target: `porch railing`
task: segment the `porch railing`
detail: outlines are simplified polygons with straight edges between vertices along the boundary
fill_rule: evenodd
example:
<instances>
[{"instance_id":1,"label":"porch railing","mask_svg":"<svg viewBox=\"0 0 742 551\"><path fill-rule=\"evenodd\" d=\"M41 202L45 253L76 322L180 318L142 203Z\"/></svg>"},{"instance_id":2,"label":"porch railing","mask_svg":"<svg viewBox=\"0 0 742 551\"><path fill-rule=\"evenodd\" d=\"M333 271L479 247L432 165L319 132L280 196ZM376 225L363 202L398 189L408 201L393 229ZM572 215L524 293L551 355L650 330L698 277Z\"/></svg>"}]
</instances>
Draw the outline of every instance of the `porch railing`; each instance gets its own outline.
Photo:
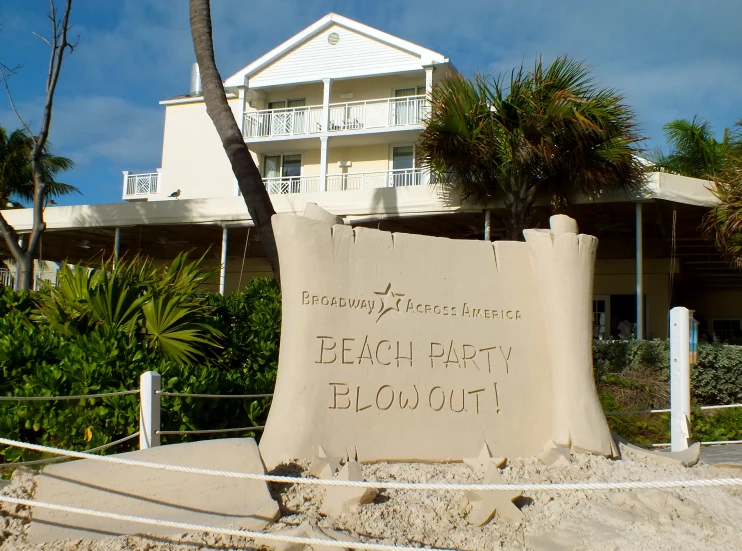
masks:
<instances>
[{"instance_id":1,"label":"porch railing","mask_svg":"<svg viewBox=\"0 0 742 551\"><path fill-rule=\"evenodd\" d=\"M329 105L329 132L370 129L387 128L421 124L424 118L428 108L425 96L412 96L334 104Z\"/></svg>"},{"instance_id":2,"label":"porch railing","mask_svg":"<svg viewBox=\"0 0 742 551\"><path fill-rule=\"evenodd\" d=\"M124 188L123 199L131 198L144 197L158 192L158 172L153 173L125 173L124 180Z\"/></svg>"},{"instance_id":3,"label":"porch railing","mask_svg":"<svg viewBox=\"0 0 742 551\"><path fill-rule=\"evenodd\" d=\"M320 180L319 176L289 176L285 177L264 178L263 180L270 195L271 194L309 193L320 191Z\"/></svg>"},{"instance_id":4,"label":"porch railing","mask_svg":"<svg viewBox=\"0 0 742 551\"><path fill-rule=\"evenodd\" d=\"M14 287L14 278L11 274L9 270L5 268L0 268L0 286L10 287Z\"/></svg>"},{"instance_id":5,"label":"porch railing","mask_svg":"<svg viewBox=\"0 0 742 551\"><path fill-rule=\"evenodd\" d=\"M299 107L267 110L246 113L243 132L245 137L252 138L275 136L305 135L322 132L322 106Z\"/></svg>"},{"instance_id":6,"label":"porch railing","mask_svg":"<svg viewBox=\"0 0 742 551\"><path fill-rule=\"evenodd\" d=\"M328 132L337 132L370 129L379 129L422 124L429 107L425 95L388 98L354 102L329 104ZM243 131L245 138L257 138L319 134L323 129L323 109L321 105L262 110L245 113Z\"/></svg>"},{"instance_id":7,"label":"porch railing","mask_svg":"<svg viewBox=\"0 0 742 551\"><path fill-rule=\"evenodd\" d=\"M410 169L402 169L383 171L351 173L345 174L333 174L327 176L327 191L334 191L355 190L377 188L396 187L417 186L427 183L426 176L420 168L414 168Z\"/></svg>"}]
</instances>

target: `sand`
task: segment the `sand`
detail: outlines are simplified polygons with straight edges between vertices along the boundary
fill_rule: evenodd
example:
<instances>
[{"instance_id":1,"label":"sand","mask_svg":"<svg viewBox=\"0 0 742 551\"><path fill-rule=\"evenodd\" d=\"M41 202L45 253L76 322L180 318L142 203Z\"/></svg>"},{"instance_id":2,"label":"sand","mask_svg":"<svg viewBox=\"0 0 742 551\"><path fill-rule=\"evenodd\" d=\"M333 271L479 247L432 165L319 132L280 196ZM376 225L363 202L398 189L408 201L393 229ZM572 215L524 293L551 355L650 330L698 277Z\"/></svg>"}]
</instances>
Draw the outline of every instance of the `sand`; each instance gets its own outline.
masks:
<instances>
[{"instance_id":1,"label":"sand","mask_svg":"<svg viewBox=\"0 0 742 551\"><path fill-rule=\"evenodd\" d=\"M344 531L364 541L401 545L429 546L465 550L492 550L574 551L587 550L616 551L654 551L742 549L742 487L706 488L671 490L532 492L517 501L524 515L523 521L511 525L498 517L483 527L472 526L466 521L470 507L462 492L383 490L374 502L334 518L322 517L319 512L325 490L318 486L272 485L273 496L279 502L283 517L268 531L278 531L308 521L323 527ZM701 463L691 469L636 456L624 449L623 459L619 461L579 454L568 467L547 467L535 459L512 459L501 472L507 482L627 481L742 477L742 470L717 468ZM89 542L78 540L37 546L26 543L24 536L29 520L29 510L24 507L0 504L0 551L20 550L161 551L182 551L198 549L254 549L252 540L204 534L191 534L168 540L139 537L121 537ZM380 464L363 466L365 479L422 482L481 482L483 476L462 464ZM14 474L13 484L1 490L4 494L31 499L34 491L33 473L20 469ZM298 463L277 468L277 474L306 476L309 465Z\"/></svg>"}]
</instances>

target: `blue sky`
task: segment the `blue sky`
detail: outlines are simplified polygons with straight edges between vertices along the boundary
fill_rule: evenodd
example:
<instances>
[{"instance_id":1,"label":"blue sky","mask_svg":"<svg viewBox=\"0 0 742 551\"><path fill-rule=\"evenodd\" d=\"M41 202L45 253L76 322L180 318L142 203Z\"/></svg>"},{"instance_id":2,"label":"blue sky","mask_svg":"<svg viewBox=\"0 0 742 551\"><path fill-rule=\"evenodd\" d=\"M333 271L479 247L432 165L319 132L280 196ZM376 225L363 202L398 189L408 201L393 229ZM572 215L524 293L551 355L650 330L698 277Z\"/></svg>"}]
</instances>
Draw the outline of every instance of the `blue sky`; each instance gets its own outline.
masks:
<instances>
[{"instance_id":1,"label":"blue sky","mask_svg":"<svg viewBox=\"0 0 742 551\"><path fill-rule=\"evenodd\" d=\"M698 115L711 120L718 134L742 117L742 38L739 27L742 16L741 0L560 0L429 0L425 2L304 0L211 0L217 60L223 79L328 13L333 11L445 54L463 74L508 71L524 62L528 67L539 54L549 61L561 53L588 61L600 85L620 89L636 112L649 148L663 147L662 124L675 118ZM188 92L190 65L194 61L186 0L74 0L72 19L80 39L78 50L65 61L55 106L51 139L55 153L73 158L77 166L62 179L79 187L84 194L60 200L60 204L120 202L122 170L149 171L160 166L164 111L158 100ZM14 97L24 117L38 129L48 61L48 47L32 33L48 35L47 0L3 0L0 4L0 63L23 66L11 81ZM0 125L10 129L18 126L6 98L0 95Z\"/></svg>"}]
</instances>

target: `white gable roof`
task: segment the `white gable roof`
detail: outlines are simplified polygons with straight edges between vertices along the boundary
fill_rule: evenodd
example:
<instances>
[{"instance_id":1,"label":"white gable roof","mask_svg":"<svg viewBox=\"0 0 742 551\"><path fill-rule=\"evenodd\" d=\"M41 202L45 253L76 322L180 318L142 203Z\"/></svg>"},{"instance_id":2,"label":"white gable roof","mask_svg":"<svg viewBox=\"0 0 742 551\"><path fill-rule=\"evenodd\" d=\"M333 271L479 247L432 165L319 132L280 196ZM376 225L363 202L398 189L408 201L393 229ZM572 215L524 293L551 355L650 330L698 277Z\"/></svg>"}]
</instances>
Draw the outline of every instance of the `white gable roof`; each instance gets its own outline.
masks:
<instances>
[{"instance_id":1,"label":"white gable roof","mask_svg":"<svg viewBox=\"0 0 742 551\"><path fill-rule=\"evenodd\" d=\"M312 25L225 80L226 87L243 86L245 76L249 78L250 86L265 86L316 80L323 78L340 78L352 76L359 70L368 75L399 72L417 69L425 65L447 63L448 59L440 54L334 13L330 13ZM340 42L335 47L328 43L327 36L336 31L340 37ZM305 69L297 74L297 68Z\"/></svg>"}]
</instances>

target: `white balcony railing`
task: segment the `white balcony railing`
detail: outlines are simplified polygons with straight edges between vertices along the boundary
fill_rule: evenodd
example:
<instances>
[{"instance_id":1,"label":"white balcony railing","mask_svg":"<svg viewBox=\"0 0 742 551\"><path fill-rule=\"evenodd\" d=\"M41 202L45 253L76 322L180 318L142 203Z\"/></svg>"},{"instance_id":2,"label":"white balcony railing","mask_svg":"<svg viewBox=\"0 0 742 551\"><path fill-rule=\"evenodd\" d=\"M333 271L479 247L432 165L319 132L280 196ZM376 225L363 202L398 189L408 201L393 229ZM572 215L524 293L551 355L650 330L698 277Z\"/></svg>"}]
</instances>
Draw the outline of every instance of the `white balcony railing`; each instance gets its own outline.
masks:
<instances>
[{"instance_id":1,"label":"white balcony railing","mask_svg":"<svg viewBox=\"0 0 742 551\"><path fill-rule=\"evenodd\" d=\"M421 124L429 108L425 95L420 95L343 103L329 104L328 132L334 132L391 128ZM246 138L255 138L310 135L322 132L322 106L305 106L299 107L249 112L245 114L243 133Z\"/></svg>"},{"instance_id":2,"label":"white balcony railing","mask_svg":"<svg viewBox=\"0 0 742 551\"><path fill-rule=\"evenodd\" d=\"M416 186L426 183L425 175L420 167L411 169L401 169L385 171L368 172L327 175L327 191L335 191L354 190L378 188Z\"/></svg>"},{"instance_id":3,"label":"white balcony railing","mask_svg":"<svg viewBox=\"0 0 742 551\"><path fill-rule=\"evenodd\" d=\"M0 286L11 287L11 289L14 285L14 279L9 270L4 268L0 268Z\"/></svg>"},{"instance_id":4,"label":"white balcony railing","mask_svg":"<svg viewBox=\"0 0 742 551\"><path fill-rule=\"evenodd\" d=\"M309 106L249 112L245 114L244 137L251 138L277 136L308 135L321 132L322 126L322 106Z\"/></svg>"},{"instance_id":5,"label":"white balcony railing","mask_svg":"<svg viewBox=\"0 0 742 551\"><path fill-rule=\"evenodd\" d=\"M124 173L124 182L123 199L143 198L158 192L158 173Z\"/></svg>"},{"instance_id":6,"label":"white balcony railing","mask_svg":"<svg viewBox=\"0 0 742 551\"><path fill-rule=\"evenodd\" d=\"M287 177L264 178L264 182L269 193L270 194L308 193L320 191L320 180L319 176L291 176Z\"/></svg>"},{"instance_id":7,"label":"white balcony railing","mask_svg":"<svg viewBox=\"0 0 742 551\"><path fill-rule=\"evenodd\" d=\"M375 129L388 128L421 124L428 109L425 96L412 96L336 104L329 104L329 131L334 132L352 130Z\"/></svg>"}]
</instances>

